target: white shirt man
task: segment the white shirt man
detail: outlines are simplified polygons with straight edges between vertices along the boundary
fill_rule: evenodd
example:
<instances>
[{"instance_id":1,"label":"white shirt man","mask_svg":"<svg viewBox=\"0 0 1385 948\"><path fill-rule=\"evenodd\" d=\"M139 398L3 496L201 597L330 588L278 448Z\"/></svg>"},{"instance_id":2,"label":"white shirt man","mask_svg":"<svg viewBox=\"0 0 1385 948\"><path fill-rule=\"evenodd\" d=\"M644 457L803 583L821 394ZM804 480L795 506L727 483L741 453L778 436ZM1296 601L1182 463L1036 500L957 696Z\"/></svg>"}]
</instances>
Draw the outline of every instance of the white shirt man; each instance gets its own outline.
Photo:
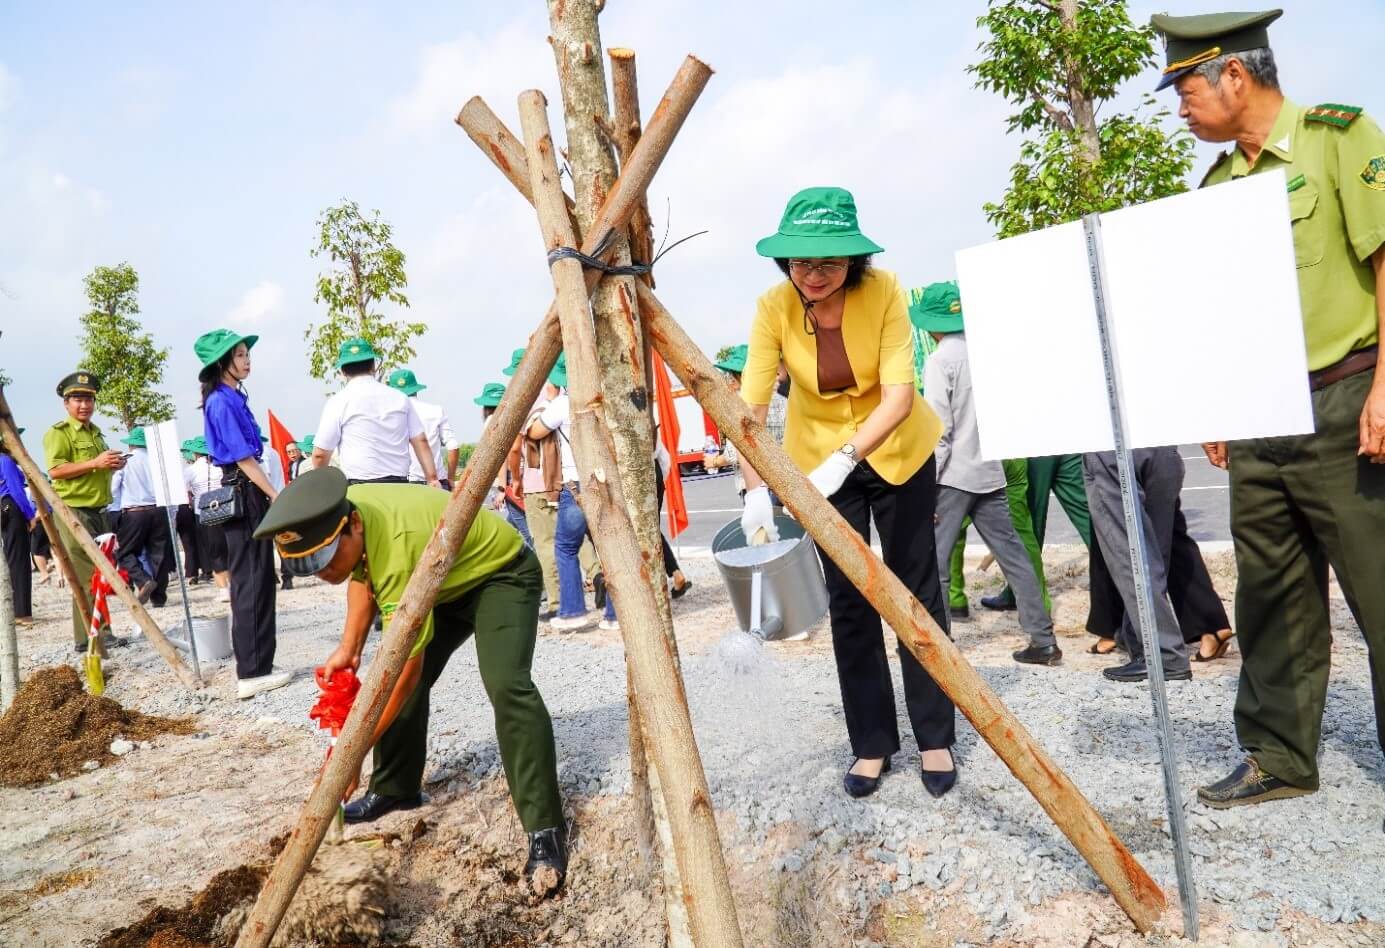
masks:
<instances>
[{"instance_id":1,"label":"white shirt man","mask_svg":"<svg viewBox=\"0 0 1385 948\"><path fill-rule=\"evenodd\" d=\"M271 447L267 447L260 463L271 486L277 491L282 491L286 485L286 481L282 461L278 451Z\"/></svg>"},{"instance_id":2,"label":"white shirt man","mask_svg":"<svg viewBox=\"0 0 1385 948\"><path fill-rule=\"evenodd\" d=\"M412 396L410 400L422 422L424 433L432 452L435 469L440 479L445 477L450 478L459 449L459 443L443 407ZM410 468L408 476L411 482L424 483L426 479L423 469L417 458L411 458Z\"/></svg>"},{"instance_id":3,"label":"white shirt man","mask_svg":"<svg viewBox=\"0 0 1385 948\"><path fill-rule=\"evenodd\" d=\"M343 390L330 397L324 407L314 441L314 466L326 466L335 452L339 455L341 467L348 480L355 482L406 481L409 473L411 449L423 470L425 482L437 485L437 471L421 419L410 398L373 378L373 362L347 364L344 369L350 370L356 365L369 365L369 370L350 376Z\"/></svg>"}]
</instances>

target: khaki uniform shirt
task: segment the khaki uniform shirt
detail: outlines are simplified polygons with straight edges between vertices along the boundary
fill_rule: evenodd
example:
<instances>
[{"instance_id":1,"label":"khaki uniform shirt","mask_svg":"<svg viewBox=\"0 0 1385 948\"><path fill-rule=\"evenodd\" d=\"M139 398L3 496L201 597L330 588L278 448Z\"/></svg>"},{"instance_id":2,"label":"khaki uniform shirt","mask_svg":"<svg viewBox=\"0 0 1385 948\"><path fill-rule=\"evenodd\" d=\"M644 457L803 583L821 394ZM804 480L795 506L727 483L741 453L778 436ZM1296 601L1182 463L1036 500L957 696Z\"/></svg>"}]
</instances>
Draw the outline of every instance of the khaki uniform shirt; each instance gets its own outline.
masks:
<instances>
[{"instance_id":1,"label":"khaki uniform shirt","mask_svg":"<svg viewBox=\"0 0 1385 948\"><path fill-rule=\"evenodd\" d=\"M47 470L66 464L93 460L108 449L101 430L93 424L82 425L69 417L52 426L45 434L43 441L47 462ZM52 479L51 483L56 493L68 506L76 508L104 508L112 502L111 484L114 471L108 469L97 469L78 477L65 479Z\"/></svg>"},{"instance_id":2,"label":"khaki uniform shirt","mask_svg":"<svg viewBox=\"0 0 1385 948\"><path fill-rule=\"evenodd\" d=\"M1360 115L1345 128L1305 119L1309 112L1286 99L1261 153L1253 166L1238 147L1216 164L1203 182L1204 186L1283 168L1286 174L1309 370L1318 370L1378 341L1377 286L1370 257L1385 244L1385 132L1367 116Z\"/></svg>"}]
</instances>

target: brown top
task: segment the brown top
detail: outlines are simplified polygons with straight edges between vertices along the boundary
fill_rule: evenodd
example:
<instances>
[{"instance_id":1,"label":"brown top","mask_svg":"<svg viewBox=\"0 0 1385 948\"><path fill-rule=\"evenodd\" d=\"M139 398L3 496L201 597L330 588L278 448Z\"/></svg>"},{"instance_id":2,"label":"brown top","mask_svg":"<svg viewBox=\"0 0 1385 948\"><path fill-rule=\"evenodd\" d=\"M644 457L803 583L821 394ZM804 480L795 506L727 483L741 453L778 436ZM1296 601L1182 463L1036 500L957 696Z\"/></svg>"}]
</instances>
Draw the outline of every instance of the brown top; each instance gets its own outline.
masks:
<instances>
[{"instance_id":1,"label":"brown top","mask_svg":"<svg viewBox=\"0 0 1385 948\"><path fill-rule=\"evenodd\" d=\"M820 393L840 391L856 386L856 379L849 361L840 327L828 329L818 324L816 328L818 389Z\"/></svg>"}]
</instances>

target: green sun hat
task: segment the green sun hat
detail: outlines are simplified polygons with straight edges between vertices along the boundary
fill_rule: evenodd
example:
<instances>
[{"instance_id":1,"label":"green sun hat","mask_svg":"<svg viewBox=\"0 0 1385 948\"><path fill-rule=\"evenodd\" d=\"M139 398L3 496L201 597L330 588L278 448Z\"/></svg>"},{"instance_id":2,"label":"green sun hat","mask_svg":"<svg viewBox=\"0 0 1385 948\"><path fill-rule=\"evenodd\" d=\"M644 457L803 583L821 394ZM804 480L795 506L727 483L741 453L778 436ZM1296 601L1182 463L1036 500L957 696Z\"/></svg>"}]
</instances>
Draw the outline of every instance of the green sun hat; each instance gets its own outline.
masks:
<instances>
[{"instance_id":1,"label":"green sun hat","mask_svg":"<svg viewBox=\"0 0 1385 948\"><path fill-rule=\"evenodd\" d=\"M738 374L743 374L748 354L748 344L741 344L731 348L725 358L716 362L715 367L721 370Z\"/></svg>"},{"instance_id":2,"label":"green sun hat","mask_svg":"<svg viewBox=\"0 0 1385 948\"><path fill-rule=\"evenodd\" d=\"M1282 9L1254 12L1232 12L1187 16L1154 15L1149 24L1165 40L1166 64L1156 91L1166 88L1204 63L1223 55L1269 47L1268 27L1283 14Z\"/></svg>"},{"instance_id":3,"label":"green sun hat","mask_svg":"<svg viewBox=\"0 0 1385 948\"><path fill-rule=\"evenodd\" d=\"M418 382L414 372L406 367L392 372L388 378L387 384L392 388L401 391L407 395L414 395L428 387Z\"/></svg>"},{"instance_id":4,"label":"green sun hat","mask_svg":"<svg viewBox=\"0 0 1385 948\"><path fill-rule=\"evenodd\" d=\"M306 456L310 456L312 454L314 447L315 434L302 438L297 442L301 452Z\"/></svg>"},{"instance_id":5,"label":"green sun hat","mask_svg":"<svg viewBox=\"0 0 1385 948\"><path fill-rule=\"evenodd\" d=\"M878 253L884 249L863 235L860 230L854 197L844 189L832 187L816 187L800 191L789 200L776 233L757 242L756 249L761 256L776 258L812 258L845 257Z\"/></svg>"},{"instance_id":6,"label":"green sun hat","mask_svg":"<svg viewBox=\"0 0 1385 948\"><path fill-rule=\"evenodd\" d=\"M194 344L194 351L201 364L201 368L205 369L215 364L227 353L234 349L237 344L244 342L248 350L252 348L258 339L258 335L249 335L243 336L231 330L222 328L213 330L198 337Z\"/></svg>"},{"instance_id":7,"label":"green sun hat","mask_svg":"<svg viewBox=\"0 0 1385 948\"><path fill-rule=\"evenodd\" d=\"M485 385L480 395L473 400L476 405L484 407L498 407L507 387L502 383L492 382Z\"/></svg>"},{"instance_id":8,"label":"green sun hat","mask_svg":"<svg viewBox=\"0 0 1385 948\"><path fill-rule=\"evenodd\" d=\"M963 316L958 285L955 280L930 284L925 288L917 303L911 304L909 308L910 319L920 330L942 333L963 332Z\"/></svg>"},{"instance_id":9,"label":"green sun hat","mask_svg":"<svg viewBox=\"0 0 1385 948\"><path fill-rule=\"evenodd\" d=\"M508 377L512 377L516 373L520 363L526 351L523 347L513 350L511 362L507 367L502 370L502 374Z\"/></svg>"},{"instance_id":10,"label":"green sun hat","mask_svg":"<svg viewBox=\"0 0 1385 948\"><path fill-rule=\"evenodd\" d=\"M566 389L568 385L568 379L565 356L565 353L560 353L553 368L548 377L548 381L559 388Z\"/></svg>"},{"instance_id":11,"label":"green sun hat","mask_svg":"<svg viewBox=\"0 0 1385 948\"><path fill-rule=\"evenodd\" d=\"M185 440L182 445L183 449L197 454L210 455L209 447L203 434Z\"/></svg>"},{"instance_id":12,"label":"green sun hat","mask_svg":"<svg viewBox=\"0 0 1385 948\"><path fill-rule=\"evenodd\" d=\"M121 439L122 443L132 447L147 447L145 432L143 427L137 426L130 431L126 436Z\"/></svg>"},{"instance_id":13,"label":"green sun hat","mask_svg":"<svg viewBox=\"0 0 1385 948\"><path fill-rule=\"evenodd\" d=\"M379 361L380 357L369 341L361 337L345 340L341 345L335 367L339 369L348 364L369 361Z\"/></svg>"}]
</instances>

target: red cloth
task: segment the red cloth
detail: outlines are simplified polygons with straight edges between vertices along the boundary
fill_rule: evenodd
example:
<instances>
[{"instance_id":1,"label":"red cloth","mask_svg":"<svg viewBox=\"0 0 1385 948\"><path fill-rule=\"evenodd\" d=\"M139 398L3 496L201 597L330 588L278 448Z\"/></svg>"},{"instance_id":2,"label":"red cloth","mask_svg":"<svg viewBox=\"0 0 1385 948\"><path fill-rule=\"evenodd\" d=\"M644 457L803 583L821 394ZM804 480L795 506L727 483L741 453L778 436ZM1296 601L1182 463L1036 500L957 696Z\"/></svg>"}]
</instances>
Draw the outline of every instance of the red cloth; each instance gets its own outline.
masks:
<instances>
[{"instance_id":1,"label":"red cloth","mask_svg":"<svg viewBox=\"0 0 1385 948\"><path fill-rule=\"evenodd\" d=\"M328 729L335 738L340 733L360 687L360 681L350 668L338 670L329 681L325 676L325 667L319 666L315 671L315 679L321 691L319 699L307 715L318 723L319 728Z\"/></svg>"},{"instance_id":2,"label":"red cloth","mask_svg":"<svg viewBox=\"0 0 1385 948\"><path fill-rule=\"evenodd\" d=\"M269 426L269 441L271 448L279 454L286 484L291 478L291 469L287 451L288 444L297 441L289 431L277 418L271 410L268 414Z\"/></svg>"},{"instance_id":3,"label":"red cloth","mask_svg":"<svg viewBox=\"0 0 1385 948\"><path fill-rule=\"evenodd\" d=\"M93 638L100 636L102 628L110 627L110 612L108 598L114 592L114 588L98 568L93 573L90 587L92 624L88 635ZM112 564L116 564L117 539L115 534L108 534L98 547ZM120 568L118 572L122 580L128 584L129 579L128 572Z\"/></svg>"},{"instance_id":4,"label":"red cloth","mask_svg":"<svg viewBox=\"0 0 1385 948\"><path fill-rule=\"evenodd\" d=\"M665 499L670 536L677 537L688 525L689 521L678 462L678 442L681 433L667 368L658 353L651 350L652 368L658 417L660 422L658 436L671 458L670 469L665 480Z\"/></svg>"}]
</instances>

